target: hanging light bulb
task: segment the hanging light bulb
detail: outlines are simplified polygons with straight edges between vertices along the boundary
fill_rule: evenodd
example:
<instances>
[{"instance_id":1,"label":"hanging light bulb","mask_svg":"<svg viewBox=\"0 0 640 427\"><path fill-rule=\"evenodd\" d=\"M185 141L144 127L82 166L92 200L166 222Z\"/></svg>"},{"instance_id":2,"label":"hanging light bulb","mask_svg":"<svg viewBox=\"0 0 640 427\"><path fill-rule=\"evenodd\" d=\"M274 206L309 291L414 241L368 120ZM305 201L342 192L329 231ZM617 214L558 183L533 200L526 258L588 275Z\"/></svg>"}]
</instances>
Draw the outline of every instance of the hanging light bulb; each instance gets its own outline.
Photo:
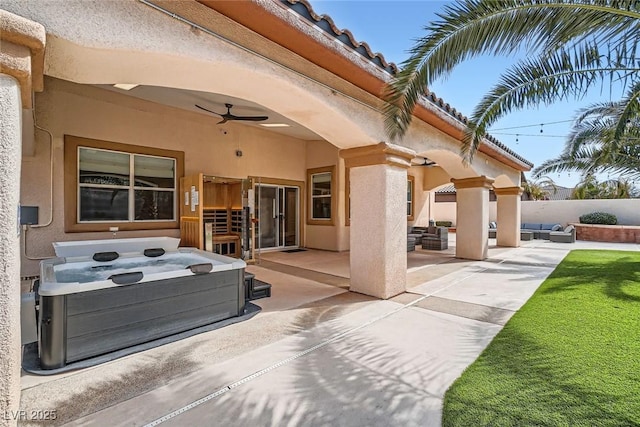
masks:
<instances>
[{"instance_id":1,"label":"hanging light bulb","mask_svg":"<svg viewBox=\"0 0 640 427\"><path fill-rule=\"evenodd\" d=\"M516 139L515 141L518 146L519 140L519 134L516 134Z\"/></svg>"},{"instance_id":2,"label":"hanging light bulb","mask_svg":"<svg viewBox=\"0 0 640 427\"><path fill-rule=\"evenodd\" d=\"M541 127L540 132L542 135L543 131L543 124L540 124Z\"/></svg>"}]
</instances>

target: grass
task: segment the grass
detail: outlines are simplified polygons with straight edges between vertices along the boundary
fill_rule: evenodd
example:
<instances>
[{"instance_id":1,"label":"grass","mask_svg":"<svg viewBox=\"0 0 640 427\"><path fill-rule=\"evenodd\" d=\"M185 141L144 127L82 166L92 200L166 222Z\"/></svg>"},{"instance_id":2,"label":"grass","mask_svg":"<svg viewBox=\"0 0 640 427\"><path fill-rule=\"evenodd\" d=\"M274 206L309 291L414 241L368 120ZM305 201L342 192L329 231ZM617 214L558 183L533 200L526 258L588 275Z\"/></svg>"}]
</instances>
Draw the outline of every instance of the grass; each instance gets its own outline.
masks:
<instances>
[{"instance_id":1,"label":"grass","mask_svg":"<svg viewBox=\"0 0 640 427\"><path fill-rule=\"evenodd\" d=\"M640 426L640 252L580 250L571 252L558 266L520 311L516 313L480 356L447 391L444 403L443 426Z\"/></svg>"}]
</instances>

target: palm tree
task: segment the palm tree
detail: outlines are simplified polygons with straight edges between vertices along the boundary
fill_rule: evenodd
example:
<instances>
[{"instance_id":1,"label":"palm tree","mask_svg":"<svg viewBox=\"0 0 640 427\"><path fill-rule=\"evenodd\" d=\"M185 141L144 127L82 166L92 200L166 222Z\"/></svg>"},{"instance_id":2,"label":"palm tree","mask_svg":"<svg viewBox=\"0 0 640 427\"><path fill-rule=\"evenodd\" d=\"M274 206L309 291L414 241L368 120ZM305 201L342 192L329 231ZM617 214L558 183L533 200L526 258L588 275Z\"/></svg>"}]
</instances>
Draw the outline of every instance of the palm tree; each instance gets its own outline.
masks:
<instances>
[{"instance_id":1,"label":"palm tree","mask_svg":"<svg viewBox=\"0 0 640 427\"><path fill-rule=\"evenodd\" d=\"M549 177L544 176L537 180L529 182L528 180L522 178L523 184L524 192L528 194L531 199L535 201L540 200L546 200L551 193L551 189L555 195L557 191L557 187L554 181Z\"/></svg>"},{"instance_id":2,"label":"palm tree","mask_svg":"<svg viewBox=\"0 0 640 427\"><path fill-rule=\"evenodd\" d=\"M431 82L449 74L455 66L466 59L486 54L509 55L521 50L526 52L526 58L508 69L493 88L479 103L469 119L462 148L464 159L471 161L488 127L501 117L514 110L541 103L548 104L560 100L583 96L593 86L607 80L619 80L623 86L638 81L638 66L634 57L640 40L640 3L635 0L458 0L455 4L444 7L439 20L426 26L427 35L420 39L410 51L411 55L402 65L401 70L388 85L385 94L387 102L385 109L387 132L391 139L402 137L410 124L414 107Z\"/></svg>"},{"instance_id":3,"label":"palm tree","mask_svg":"<svg viewBox=\"0 0 640 427\"><path fill-rule=\"evenodd\" d=\"M640 82L632 85L629 91L621 101L596 104L582 110L576 119L563 151L559 157L546 161L534 170L534 177L558 172L577 171L587 176L597 173L605 173L623 176L631 180L640 179L640 120L638 107L640 92Z\"/></svg>"},{"instance_id":4,"label":"palm tree","mask_svg":"<svg viewBox=\"0 0 640 427\"><path fill-rule=\"evenodd\" d=\"M572 199L616 199L631 198L636 196L636 191L633 185L628 181L619 179L617 180L608 180L600 182L592 175L587 175L575 188L572 194Z\"/></svg>"}]
</instances>

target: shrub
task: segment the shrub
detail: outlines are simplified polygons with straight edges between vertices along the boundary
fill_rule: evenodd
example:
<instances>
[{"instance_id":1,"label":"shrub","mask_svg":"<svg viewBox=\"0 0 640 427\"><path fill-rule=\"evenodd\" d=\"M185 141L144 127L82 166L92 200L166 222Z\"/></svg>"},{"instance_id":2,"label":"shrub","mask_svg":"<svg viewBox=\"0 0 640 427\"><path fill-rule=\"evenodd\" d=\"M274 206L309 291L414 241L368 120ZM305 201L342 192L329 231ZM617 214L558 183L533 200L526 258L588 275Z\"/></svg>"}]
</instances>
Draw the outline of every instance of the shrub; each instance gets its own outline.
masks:
<instances>
[{"instance_id":1,"label":"shrub","mask_svg":"<svg viewBox=\"0 0 640 427\"><path fill-rule=\"evenodd\" d=\"M452 226L452 222L450 221L436 221L436 226L443 227L450 227Z\"/></svg>"},{"instance_id":2,"label":"shrub","mask_svg":"<svg viewBox=\"0 0 640 427\"><path fill-rule=\"evenodd\" d=\"M594 224L613 225L617 225L617 219L615 215L607 213L601 212L595 212L586 214L579 217L580 223L587 224Z\"/></svg>"}]
</instances>

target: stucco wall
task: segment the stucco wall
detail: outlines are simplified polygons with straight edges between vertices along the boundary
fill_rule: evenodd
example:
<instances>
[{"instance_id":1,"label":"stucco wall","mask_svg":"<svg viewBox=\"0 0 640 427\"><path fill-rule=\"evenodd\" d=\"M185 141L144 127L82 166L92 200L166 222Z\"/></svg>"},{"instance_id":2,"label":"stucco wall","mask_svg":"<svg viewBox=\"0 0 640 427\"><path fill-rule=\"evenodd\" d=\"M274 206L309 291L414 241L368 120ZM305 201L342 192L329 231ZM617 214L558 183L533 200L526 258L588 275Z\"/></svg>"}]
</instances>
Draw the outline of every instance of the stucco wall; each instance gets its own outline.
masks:
<instances>
[{"instance_id":1,"label":"stucco wall","mask_svg":"<svg viewBox=\"0 0 640 427\"><path fill-rule=\"evenodd\" d=\"M617 199L613 200L574 200L552 201L530 201L522 202L522 222L558 222L564 224L574 222L578 222L581 215L593 212L606 212L616 215L619 224L628 225L640 225L640 199Z\"/></svg>"},{"instance_id":2,"label":"stucco wall","mask_svg":"<svg viewBox=\"0 0 640 427\"><path fill-rule=\"evenodd\" d=\"M434 204L434 212L433 219L437 221L451 221L453 226L456 227L456 219L457 207L456 202L439 202ZM490 221L496 221L497 213L497 207L496 202L489 202L489 213Z\"/></svg>"},{"instance_id":3,"label":"stucco wall","mask_svg":"<svg viewBox=\"0 0 640 427\"><path fill-rule=\"evenodd\" d=\"M212 175L243 178L250 175L302 181L306 181L306 142L256 128L229 123L222 126L216 126L217 120L204 115L166 107L97 88L48 78L45 83L45 92L36 95L36 117L38 125L53 133L54 169L54 198L53 221L49 227L28 230L27 241L28 256L35 257L54 255L51 242L62 240L79 240L112 237L106 229L104 233L65 233L63 223L64 208L63 203L63 136L67 134L134 145L149 146L185 151L185 175L201 172ZM35 156L23 158L21 204L40 207L40 224L49 221L49 145L47 133L37 131ZM179 236L179 229L152 231L119 232L117 237L135 237L159 235ZM38 274L38 262L23 258L22 276ZM235 157L236 148L243 151L243 157Z\"/></svg>"},{"instance_id":4,"label":"stucco wall","mask_svg":"<svg viewBox=\"0 0 640 427\"><path fill-rule=\"evenodd\" d=\"M616 215L619 224L628 225L640 225L640 199L618 199L614 200L573 200L551 201L524 201L521 206L522 214L522 222L537 223L560 223L564 225L579 221L579 217L584 214L594 212L606 212ZM434 203L435 220L451 220L455 226L456 210L456 203L452 202ZM496 202L490 202L490 221L496 221Z\"/></svg>"}]
</instances>

